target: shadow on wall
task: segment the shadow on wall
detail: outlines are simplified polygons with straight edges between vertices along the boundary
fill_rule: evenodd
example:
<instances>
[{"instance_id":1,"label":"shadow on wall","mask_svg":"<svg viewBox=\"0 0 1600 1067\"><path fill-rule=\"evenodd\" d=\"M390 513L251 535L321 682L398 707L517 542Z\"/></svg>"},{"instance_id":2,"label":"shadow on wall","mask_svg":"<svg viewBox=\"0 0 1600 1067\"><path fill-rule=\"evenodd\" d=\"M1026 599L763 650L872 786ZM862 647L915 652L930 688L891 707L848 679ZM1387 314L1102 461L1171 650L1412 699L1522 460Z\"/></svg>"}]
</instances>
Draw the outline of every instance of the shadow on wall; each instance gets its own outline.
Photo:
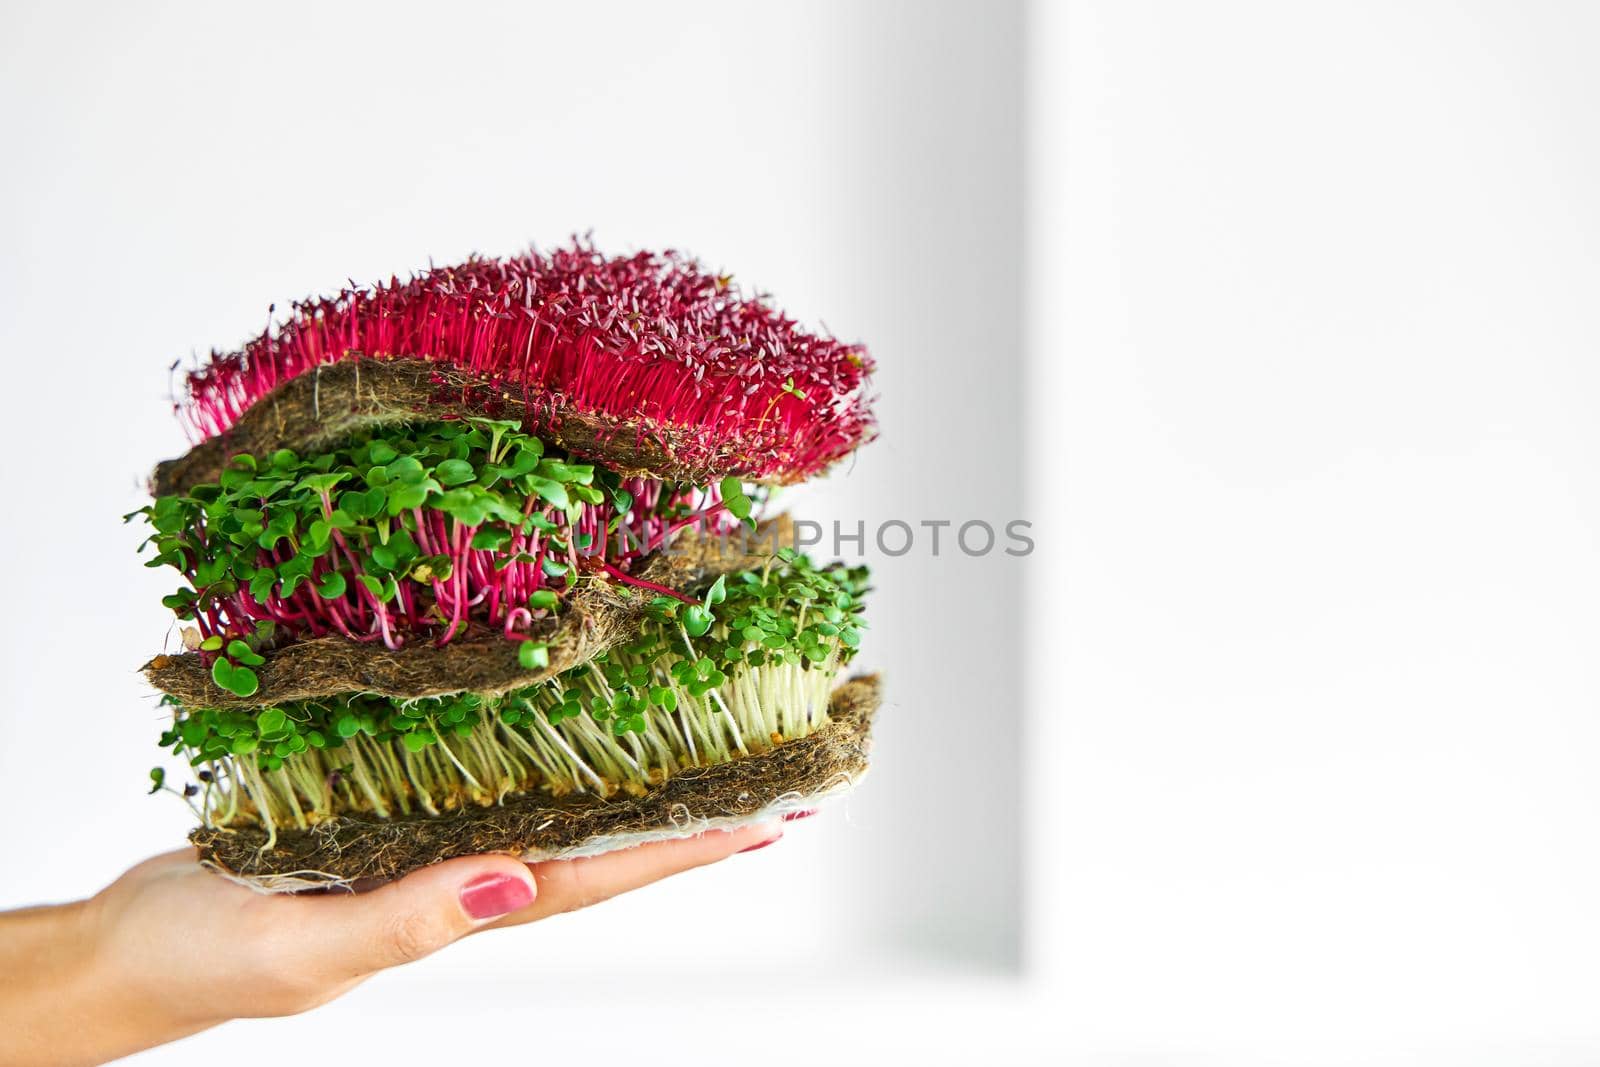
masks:
<instances>
[{"instance_id":1,"label":"shadow on wall","mask_svg":"<svg viewBox=\"0 0 1600 1067\"><path fill-rule=\"evenodd\" d=\"M879 761L863 790L855 832L840 836L841 870L858 870L871 898L850 911L862 941L888 951L1004 973L1018 969L1021 932L1020 850L1021 601L1025 561L999 552L969 558L944 537L938 557L920 532L912 551L891 558L879 551L870 532L886 521L986 520L999 529L1022 514L1022 5L900 2L858 5L841 14L843 54L829 82L830 111L855 118L836 200L857 210L863 259L839 265L851 278L833 295L877 356L881 439L860 453L850 477L837 479L848 530L865 517L875 581L869 665L886 669L888 705L878 724Z\"/></svg>"}]
</instances>

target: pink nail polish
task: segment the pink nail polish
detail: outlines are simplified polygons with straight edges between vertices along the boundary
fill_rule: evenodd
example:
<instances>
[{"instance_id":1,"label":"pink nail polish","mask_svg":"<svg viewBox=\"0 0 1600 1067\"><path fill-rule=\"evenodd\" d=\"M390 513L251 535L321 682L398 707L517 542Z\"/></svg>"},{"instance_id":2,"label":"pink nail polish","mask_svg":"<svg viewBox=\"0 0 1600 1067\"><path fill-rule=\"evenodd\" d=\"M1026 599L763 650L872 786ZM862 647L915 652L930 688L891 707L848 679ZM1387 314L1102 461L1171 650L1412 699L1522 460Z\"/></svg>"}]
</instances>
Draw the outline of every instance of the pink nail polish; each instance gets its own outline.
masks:
<instances>
[{"instance_id":1,"label":"pink nail polish","mask_svg":"<svg viewBox=\"0 0 1600 1067\"><path fill-rule=\"evenodd\" d=\"M781 839L782 835L781 833L772 837L740 850L735 854L741 854L755 851L766 847Z\"/></svg>"},{"instance_id":2,"label":"pink nail polish","mask_svg":"<svg viewBox=\"0 0 1600 1067\"><path fill-rule=\"evenodd\" d=\"M816 809L807 809L809 810L796 811L787 813L782 816L782 821L788 822L795 821L811 817L817 813Z\"/></svg>"},{"instance_id":3,"label":"pink nail polish","mask_svg":"<svg viewBox=\"0 0 1600 1067\"><path fill-rule=\"evenodd\" d=\"M534 897L534 890L528 881L509 875L487 875L467 883L460 891L459 898L464 911L473 918L480 920L495 918L517 910L531 903Z\"/></svg>"}]
</instances>

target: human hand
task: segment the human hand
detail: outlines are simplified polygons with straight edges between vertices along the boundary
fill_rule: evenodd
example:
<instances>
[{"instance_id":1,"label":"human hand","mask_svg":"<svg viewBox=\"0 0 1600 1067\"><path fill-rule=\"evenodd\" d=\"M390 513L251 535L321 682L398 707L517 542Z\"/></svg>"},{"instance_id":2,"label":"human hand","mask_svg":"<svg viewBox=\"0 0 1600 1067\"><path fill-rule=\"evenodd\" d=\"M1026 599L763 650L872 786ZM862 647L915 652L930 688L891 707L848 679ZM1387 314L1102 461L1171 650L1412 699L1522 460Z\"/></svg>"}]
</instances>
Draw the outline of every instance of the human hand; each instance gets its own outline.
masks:
<instances>
[{"instance_id":1,"label":"human hand","mask_svg":"<svg viewBox=\"0 0 1600 1067\"><path fill-rule=\"evenodd\" d=\"M379 971L422 958L467 935L488 928L517 925L593 904L662 878L768 844L782 835L780 824L766 824L622 850L598 857L527 865L506 855L481 855L445 861L368 892L270 896L256 893L200 868L191 848L141 862L87 902L0 914L0 1033L21 1046L8 1049L7 1064L95 1064L198 1032L233 1018L292 1015L331 1001Z\"/></svg>"}]
</instances>

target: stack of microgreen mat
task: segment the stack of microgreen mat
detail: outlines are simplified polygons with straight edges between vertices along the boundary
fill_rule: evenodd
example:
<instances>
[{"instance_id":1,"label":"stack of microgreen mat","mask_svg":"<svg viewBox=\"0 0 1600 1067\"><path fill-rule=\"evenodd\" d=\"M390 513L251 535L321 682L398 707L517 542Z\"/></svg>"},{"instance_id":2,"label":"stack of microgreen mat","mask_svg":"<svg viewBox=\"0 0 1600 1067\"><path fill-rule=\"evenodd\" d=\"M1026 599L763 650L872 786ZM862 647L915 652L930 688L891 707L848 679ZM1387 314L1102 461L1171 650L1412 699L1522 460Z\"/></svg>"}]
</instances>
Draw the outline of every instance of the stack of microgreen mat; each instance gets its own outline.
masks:
<instances>
[{"instance_id":1,"label":"stack of microgreen mat","mask_svg":"<svg viewBox=\"0 0 1600 1067\"><path fill-rule=\"evenodd\" d=\"M194 780L175 787L157 767L153 783L186 796L203 822L192 836L206 862L261 889L282 890L385 879L451 856L498 850L534 859L591 854L806 808L851 786L864 772L877 680L835 682L861 641L865 569L818 565L793 550L787 519L758 520L772 488L817 474L872 436L868 360L862 348L808 333L765 303L674 253L608 258L581 244L552 253L479 260L300 305L280 327L187 373L178 409L198 441L186 456L159 465L147 508L149 565L176 568L185 584L164 600L182 622L183 652L158 656L145 667L174 716L160 743L188 763Z\"/></svg>"}]
</instances>

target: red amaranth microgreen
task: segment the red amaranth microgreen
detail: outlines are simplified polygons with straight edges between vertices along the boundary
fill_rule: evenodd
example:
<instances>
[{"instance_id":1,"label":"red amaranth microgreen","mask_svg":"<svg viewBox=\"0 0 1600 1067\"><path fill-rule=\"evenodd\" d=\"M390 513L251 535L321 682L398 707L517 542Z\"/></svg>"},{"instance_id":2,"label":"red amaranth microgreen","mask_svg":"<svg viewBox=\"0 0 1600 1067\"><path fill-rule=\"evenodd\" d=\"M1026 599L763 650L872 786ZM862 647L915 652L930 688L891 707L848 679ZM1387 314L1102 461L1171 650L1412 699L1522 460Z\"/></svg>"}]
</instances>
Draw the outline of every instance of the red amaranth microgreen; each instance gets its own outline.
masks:
<instances>
[{"instance_id":1,"label":"red amaranth microgreen","mask_svg":"<svg viewBox=\"0 0 1600 1067\"><path fill-rule=\"evenodd\" d=\"M605 416L640 432L667 431L683 464L761 481L794 482L816 473L869 439L874 431L867 383L873 366L863 347L807 332L759 295L745 297L727 276L711 274L675 251L606 257L581 241L568 248L498 259L478 258L367 288L297 303L289 319L233 352L217 354L187 374L179 409L197 440L221 434L276 386L316 367L357 355L375 358L419 358L453 366L522 397L534 430L573 412Z\"/></svg>"},{"instance_id":2,"label":"red amaranth microgreen","mask_svg":"<svg viewBox=\"0 0 1600 1067\"><path fill-rule=\"evenodd\" d=\"M477 626L522 639L535 619L555 612L583 575L594 571L655 592L661 588L630 575L631 567L688 524L724 531L730 513L747 520L752 502L735 479L706 490L615 474L547 452L542 442L507 421L467 420L367 431L328 451L304 458L285 448L269 456L236 455L216 485L196 486L188 494L165 496L136 513L153 526L151 566L173 566L188 583L163 601L183 619L195 622L217 685L243 697L255 692L260 655L241 638L341 636L399 647L412 635L446 643ZM731 507L720 495L734 490Z\"/></svg>"}]
</instances>

